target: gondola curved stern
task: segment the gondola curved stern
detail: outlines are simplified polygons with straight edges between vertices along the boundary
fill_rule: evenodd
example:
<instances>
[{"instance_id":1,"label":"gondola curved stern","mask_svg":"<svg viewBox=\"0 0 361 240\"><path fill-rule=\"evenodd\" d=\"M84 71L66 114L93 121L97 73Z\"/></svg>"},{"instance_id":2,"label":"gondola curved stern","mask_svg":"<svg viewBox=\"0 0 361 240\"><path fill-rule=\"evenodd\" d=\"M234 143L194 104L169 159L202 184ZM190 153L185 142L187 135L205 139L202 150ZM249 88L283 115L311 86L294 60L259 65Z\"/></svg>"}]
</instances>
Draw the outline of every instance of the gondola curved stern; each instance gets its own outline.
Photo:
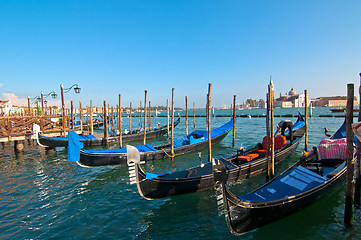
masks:
<instances>
[{"instance_id":1,"label":"gondola curved stern","mask_svg":"<svg viewBox=\"0 0 361 240\"><path fill-rule=\"evenodd\" d=\"M252 208L247 203L243 202L236 196L230 192L226 184L227 180L227 175L226 168L222 162L218 160L213 161L213 170L215 185L217 203L218 213L219 216L224 215L228 227L231 233L237 235L241 235L247 232L240 231L240 227L242 228L243 225L247 226L249 224L248 221L250 221L249 215L252 214Z\"/></svg>"},{"instance_id":2,"label":"gondola curved stern","mask_svg":"<svg viewBox=\"0 0 361 240\"><path fill-rule=\"evenodd\" d=\"M141 184L146 178L146 172L141 168L140 164L142 163L140 160L140 153L136 147L129 145L126 146L127 150L127 163L128 167L130 184L136 184L139 194L144 198L148 200L150 200L150 199L146 197L143 193L142 189Z\"/></svg>"}]
</instances>

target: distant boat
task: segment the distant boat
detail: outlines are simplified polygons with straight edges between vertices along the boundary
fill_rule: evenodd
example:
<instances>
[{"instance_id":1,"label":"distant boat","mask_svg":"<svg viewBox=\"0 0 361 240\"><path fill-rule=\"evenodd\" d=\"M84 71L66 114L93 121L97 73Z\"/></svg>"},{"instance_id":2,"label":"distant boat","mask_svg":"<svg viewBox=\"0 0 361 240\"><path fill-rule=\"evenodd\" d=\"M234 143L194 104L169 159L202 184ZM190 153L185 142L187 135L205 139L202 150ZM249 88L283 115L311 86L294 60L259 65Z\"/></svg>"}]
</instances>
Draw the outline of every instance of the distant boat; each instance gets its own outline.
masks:
<instances>
[{"instance_id":1,"label":"distant boat","mask_svg":"<svg viewBox=\"0 0 361 240\"><path fill-rule=\"evenodd\" d=\"M330 109L331 112L345 112L346 110L346 108L339 108L335 109ZM354 108L353 111L353 112L357 112L360 110L358 108Z\"/></svg>"}]
</instances>

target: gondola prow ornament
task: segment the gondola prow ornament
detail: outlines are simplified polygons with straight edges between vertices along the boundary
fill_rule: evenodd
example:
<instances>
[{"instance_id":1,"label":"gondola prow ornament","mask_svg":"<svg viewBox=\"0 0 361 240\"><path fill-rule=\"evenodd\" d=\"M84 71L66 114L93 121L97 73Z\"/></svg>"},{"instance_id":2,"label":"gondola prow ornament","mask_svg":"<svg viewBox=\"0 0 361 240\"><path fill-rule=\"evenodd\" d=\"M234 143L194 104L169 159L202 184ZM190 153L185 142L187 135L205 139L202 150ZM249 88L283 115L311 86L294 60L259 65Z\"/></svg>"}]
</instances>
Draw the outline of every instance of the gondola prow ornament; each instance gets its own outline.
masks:
<instances>
[{"instance_id":1,"label":"gondola prow ornament","mask_svg":"<svg viewBox=\"0 0 361 240\"><path fill-rule=\"evenodd\" d=\"M140 164L140 154L138 150L134 146L128 145L126 146L127 150L127 162L129 173L130 184L135 184L136 182L136 165Z\"/></svg>"}]
</instances>

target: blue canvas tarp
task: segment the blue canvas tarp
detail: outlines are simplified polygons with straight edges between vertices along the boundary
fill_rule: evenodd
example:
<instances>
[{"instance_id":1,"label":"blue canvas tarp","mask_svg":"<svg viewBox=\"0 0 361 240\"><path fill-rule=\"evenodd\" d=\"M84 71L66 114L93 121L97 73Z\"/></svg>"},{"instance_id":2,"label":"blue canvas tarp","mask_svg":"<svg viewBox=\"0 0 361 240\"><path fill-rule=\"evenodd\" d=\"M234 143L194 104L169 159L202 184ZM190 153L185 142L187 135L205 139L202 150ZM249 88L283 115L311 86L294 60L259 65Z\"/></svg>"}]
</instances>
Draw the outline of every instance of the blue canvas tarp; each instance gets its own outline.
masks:
<instances>
[{"instance_id":1,"label":"blue canvas tarp","mask_svg":"<svg viewBox=\"0 0 361 240\"><path fill-rule=\"evenodd\" d=\"M75 132L73 131L69 131L68 140L68 161L70 162L74 162L79 161L80 157L80 151L82 147L83 149L83 142L82 144L79 140L79 135Z\"/></svg>"},{"instance_id":2,"label":"blue canvas tarp","mask_svg":"<svg viewBox=\"0 0 361 240\"><path fill-rule=\"evenodd\" d=\"M86 153L93 153L98 154L96 153L104 154L121 153L127 154L127 149L125 148L121 148L123 149L118 149L100 150L82 150ZM147 144L143 145L135 146L138 150L140 152L149 152L156 151L156 149L152 146L150 144Z\"/></svg>"},{"instance_id":3,"label":"blue canvas tarp","mask_svg":"<svg viewBox=\"0 0 361 240\"><path fill-rule=\"evenodd\" d=\"M80 141L81 138L82 139L93 139L97 138L93 135L89 134L90 135L78 135ZM55 139L53 140L59 139L68 140L68 136L66 137L51 137L43 136L43 138L50 139Z\"/></svg>"},{"instance_id":4,"label":"blue canvas tarp","mask_svg":"<svg viewBox=\"0 0 361 240\"><path fill-rule=\"evenodd\" d=\"M175 139L174 142L174 147L177 147L185 145L193 144L204 141L208 139L208 131L204 130L197 130L180 139ZM228 131L233 128L233 119L230 120L230 121L218 128L211 130L211 137L214 137Z\"/></svg>"},{"instance_id":5,"label":"blue canvas tarp","mask_svg":"<svg viewBox=\"0 0 361 240\"><path fill-rule=\"evenodd\" d=\"M239 196L240 199L246 202L257 202L272 201L285 198L296 195L309 190L327 181L327 179L311 171L300 166L284 173L278 177L274 181L262 188L243 196Z\"/></svg>"}]
</instances>

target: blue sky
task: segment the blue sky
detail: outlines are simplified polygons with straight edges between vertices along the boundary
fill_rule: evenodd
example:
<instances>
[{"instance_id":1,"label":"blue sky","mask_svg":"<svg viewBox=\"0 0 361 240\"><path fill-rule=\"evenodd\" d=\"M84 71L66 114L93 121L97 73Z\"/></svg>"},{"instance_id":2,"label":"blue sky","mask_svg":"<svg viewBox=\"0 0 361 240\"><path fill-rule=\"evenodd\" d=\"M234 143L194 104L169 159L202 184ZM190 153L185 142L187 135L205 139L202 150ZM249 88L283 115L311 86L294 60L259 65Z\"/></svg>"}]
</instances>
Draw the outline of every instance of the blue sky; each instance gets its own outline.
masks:
<instances>
[{"instance_id":1,"label":"blue sky","mask_svg":"<svg viewBox=\"0 0 361 240\"><path fill-rule=\"evenodd\" d=\"M96 106L102 106L104 99L112 105L117 105L118 94L122 94L122 105L129 106L129 101L136 107L144 98L144 90L148 90L148 97L153 106L166 105L166 98L171 99L171 89L175 87L175 106L184 107L184 97L188 96L188 104L196 103L196 107L205 107L208 83L212 83L212 106L230 105L233 101L233 95L237 95L237 104L249 98L264 99L271 74L274 82L276 96L289 91L293 87L298 93L307 89L310 97L346 95L347 83L354 83L358 90L361 67L361 0L340 1L312 0L297 1L283 0L268 1L256 0L221 1L203 0L114 1L42 0L1 0L0 8L0 99L11 98L21 103L27 96L35 97L42 91L46 93L54 91L60 95L60 84L69 87L76 82L81 88L81 94L67 93L64 99L88 105L91 98ZM50 102L56 105L60 102L59 96L56 102Z\"/></svg>"}]
</instances>

